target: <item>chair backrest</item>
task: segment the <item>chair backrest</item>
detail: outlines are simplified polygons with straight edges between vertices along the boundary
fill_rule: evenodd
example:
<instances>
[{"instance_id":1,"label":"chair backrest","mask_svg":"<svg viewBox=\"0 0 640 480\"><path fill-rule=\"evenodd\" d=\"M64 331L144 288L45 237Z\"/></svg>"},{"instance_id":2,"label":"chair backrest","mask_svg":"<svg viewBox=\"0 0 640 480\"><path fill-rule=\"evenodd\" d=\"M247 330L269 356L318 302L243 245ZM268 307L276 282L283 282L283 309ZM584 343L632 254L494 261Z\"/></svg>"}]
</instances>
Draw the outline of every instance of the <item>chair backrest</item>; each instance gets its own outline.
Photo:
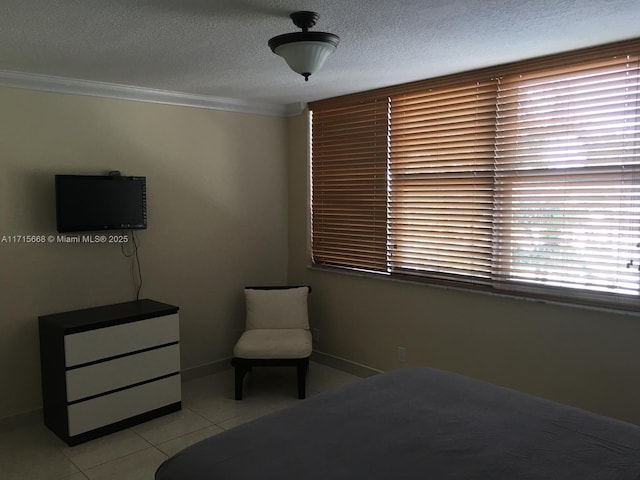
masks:
<instances>
[{"instance_id":1,"label":"chair backrest","mask_svg":"<svg viewBox=\"0 0 640 480\"><path fill-rule=\"evenodd\" d=\"M245 287L244 291L246 303L246 329L290 329L294 328L309 329L307 298L311 288L307 286L295 286L259 287Z\"/></svg>"}]
</instances>

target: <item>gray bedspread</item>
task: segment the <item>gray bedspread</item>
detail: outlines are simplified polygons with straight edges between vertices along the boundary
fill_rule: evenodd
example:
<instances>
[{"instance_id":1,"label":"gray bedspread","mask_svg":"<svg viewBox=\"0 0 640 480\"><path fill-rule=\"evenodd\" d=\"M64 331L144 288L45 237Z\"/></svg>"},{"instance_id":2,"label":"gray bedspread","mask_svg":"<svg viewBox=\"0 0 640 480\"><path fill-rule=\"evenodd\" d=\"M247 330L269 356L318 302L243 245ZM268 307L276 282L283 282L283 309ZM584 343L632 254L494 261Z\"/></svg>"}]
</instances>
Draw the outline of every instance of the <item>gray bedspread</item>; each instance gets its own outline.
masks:
<instances>
[{"instance_id":1,"label":"gray bedspread","mask_svg":"<svg viewBox=\"0 0 640 480\"><path fill-rule=\"evenodd\" d=\"M458 375L427 368L407 368L372 377L303 401L291 408L271 414L202 441L182 451L162 464L156 474L156 480L398 480L404 479L437 480L640 480L640 427L587 412Z\"/></svg>"}]
</instances>

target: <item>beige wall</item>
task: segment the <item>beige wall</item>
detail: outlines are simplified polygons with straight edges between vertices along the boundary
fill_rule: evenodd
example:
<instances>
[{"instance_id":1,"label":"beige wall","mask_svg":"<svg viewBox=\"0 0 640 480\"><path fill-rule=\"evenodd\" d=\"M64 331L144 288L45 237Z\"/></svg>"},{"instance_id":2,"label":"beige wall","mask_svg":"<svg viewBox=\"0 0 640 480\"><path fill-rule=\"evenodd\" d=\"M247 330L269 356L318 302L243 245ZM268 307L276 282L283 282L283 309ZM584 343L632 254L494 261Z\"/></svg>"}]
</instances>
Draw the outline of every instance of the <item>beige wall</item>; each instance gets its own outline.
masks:
<instances>
[{"instance_id":1,"label":"beige wall","mask_svg":"<svg viewBox=\"0 0 640 480\"><path fill-rule=\"evenodd\" d=\"M125 174L147 176L149 228L139 233L144 281L142 296L181 306L182 367L188 369L229 357L233 342L242 328L243 306L241 286L248 283L310 283L315 289L310 298L311 322L322 332L316 350L383 370L409 365L428 365L460 372L640 424L640 360L636 354L640 340L640 318L623 315L312 270L307 267L307 124L305 116L287 119L153 104L0 88L0 235L55 234L54 173L98 174L120 169ZM116 245L0 244L0 419L40 407L37 315L134 299L129 263ZM407 364L397 362L396 347L407 347Z\"/></svg>"},{"instance_id":2,"label":"beige wall","mask_svg":"<svg viewBox=\"0 0 640 480\"><path fill-rule=\"evenodd\" d=\"M315 289L310 298L312 326L320 329L320 342L314 346L315 350L382 370L398 368L404 365L426 365L458 372L640 424L640 359L638 353L640 342L640 318L631 316L579 308L539 303L516 299L308 269L307 240L307 193L308 177L306 116L288 119L289 143L289 282L309 284ZM397 361L397 346L407 347L407 361L403 364Z\"/></svg>"},{"instance_id":3,"label":"beige wall","mask_svg":"<svg viewBox=\"0 0 640 480\"><path fill-rule=\"evenodd\" d=\"M0 235L55 234L55 202L53 178L54 173L99 174L118 169L124 174L147 176L149 229L138 233L144 282L141 297L179 305L181 317L182 367L187 369L230 357L232 346L243 326L242 285L285 282L287 255L286 121L280 118L128 101L0 88ZM37 315L135 299L130 272L130 261L123 256L118 245L39 244L0 244L0 419L36 409L41 406Z\"/></svg>"}]
</instances>

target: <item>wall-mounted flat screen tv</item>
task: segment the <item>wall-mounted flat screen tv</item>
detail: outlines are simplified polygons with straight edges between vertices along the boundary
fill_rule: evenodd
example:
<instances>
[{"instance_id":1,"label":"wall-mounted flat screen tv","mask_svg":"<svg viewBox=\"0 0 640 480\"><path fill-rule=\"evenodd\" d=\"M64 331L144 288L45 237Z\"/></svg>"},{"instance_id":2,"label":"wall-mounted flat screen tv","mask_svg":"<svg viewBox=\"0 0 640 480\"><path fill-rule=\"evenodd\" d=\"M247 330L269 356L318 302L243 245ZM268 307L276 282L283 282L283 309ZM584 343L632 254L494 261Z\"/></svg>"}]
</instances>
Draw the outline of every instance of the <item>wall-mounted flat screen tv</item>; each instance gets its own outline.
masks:
<instances>
[{"instance_id":1,"label":"wall-mounted flat screen tv","mask_svg":"<svg viewBox=\"0 0 640 480\"><path fill-rule=\"evenodd\" d=\"M57 232L143 229L147 228L146 193L146 177L134 176L107 175L103 176L72 175L55 175L56 207Z\"/></svg>"}]
</instances>

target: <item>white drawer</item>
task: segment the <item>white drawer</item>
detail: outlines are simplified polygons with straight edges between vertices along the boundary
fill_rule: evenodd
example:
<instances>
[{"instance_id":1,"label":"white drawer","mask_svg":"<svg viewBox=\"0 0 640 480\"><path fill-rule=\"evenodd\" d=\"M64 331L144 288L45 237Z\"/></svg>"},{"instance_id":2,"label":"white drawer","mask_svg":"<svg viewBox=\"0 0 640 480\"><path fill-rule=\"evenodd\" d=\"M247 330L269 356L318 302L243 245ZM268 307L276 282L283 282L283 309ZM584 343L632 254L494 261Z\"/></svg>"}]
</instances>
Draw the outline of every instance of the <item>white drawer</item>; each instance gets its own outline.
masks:
<instances>
[{"instance_id":1,"label":"white drawer","mask_svg":"<svg viewBox=\"0 0 640 480\"><path fill-rule=\"evenodd\" d=\"M180 401L181 397L180 374L169 377L128 389L68 406L68 419L69 435L74 436L101 427Z\"/></svg>"},{"instance_id":2,"label":"white drawer","mask_svg":"<svg viewBox=\"0 0 640 480\"><path fill-rule=\"evenodd\" d=\"M65 352L65 365L69 367L164 344L179 341L179 328L178 313L163 316L68 335L64 336Z\"/></svg>"},{"instance_id":3,"label":"white drawer","mask_svg":"<svg viewBox=\"0 0 640 480\"><path fill-rule=\"evenodd\" d=\"M155 378L180 371L180 355L179 344L168 346L91 365L66 371L67 400L70 402Z\"/></svg>"}]
</instances>

